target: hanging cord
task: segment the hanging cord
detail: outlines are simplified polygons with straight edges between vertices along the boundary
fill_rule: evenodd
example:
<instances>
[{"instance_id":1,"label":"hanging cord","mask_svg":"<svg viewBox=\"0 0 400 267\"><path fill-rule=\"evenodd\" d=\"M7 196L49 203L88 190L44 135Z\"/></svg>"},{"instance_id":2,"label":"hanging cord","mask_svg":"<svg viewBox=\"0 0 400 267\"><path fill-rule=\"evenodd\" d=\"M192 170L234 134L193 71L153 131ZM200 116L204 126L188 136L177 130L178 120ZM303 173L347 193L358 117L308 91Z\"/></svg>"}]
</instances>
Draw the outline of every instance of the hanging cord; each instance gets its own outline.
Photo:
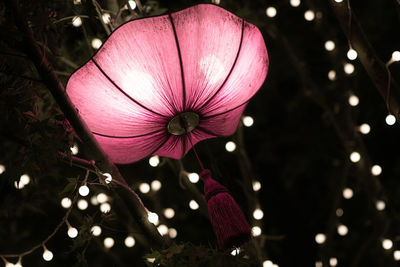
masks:
<instances>
[{"instance_id":1,"label":"hanging cord","mask_svg":"<svg viewBox=\"0 0 400 267\"><path fill-rule=\"evenodd\" d=\"M191 145L195 155L200 166L202 171L204 170L204 167L201 161L195 148L193 144L191 139L191 135L187 135L188 137L188 139Z\"/></svg>"}]
</instances>

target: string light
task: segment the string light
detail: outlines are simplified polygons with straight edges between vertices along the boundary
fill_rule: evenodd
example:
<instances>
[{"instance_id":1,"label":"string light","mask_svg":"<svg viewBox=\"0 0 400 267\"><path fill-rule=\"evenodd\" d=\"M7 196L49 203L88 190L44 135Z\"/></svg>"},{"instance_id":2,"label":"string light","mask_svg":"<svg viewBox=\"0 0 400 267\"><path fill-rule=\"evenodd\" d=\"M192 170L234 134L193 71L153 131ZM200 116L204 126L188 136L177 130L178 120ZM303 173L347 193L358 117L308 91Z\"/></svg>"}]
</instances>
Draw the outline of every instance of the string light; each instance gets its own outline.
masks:
<instances>
[{"instance_id":1,"label":"string light","mask_svg":"<svg viewBox=\"0 0 400 267\"><path fill-rule=\"evenodd\" d=\"M339 226L338 224L337 230L338 234L342 236L343 236L347 235L348 231L348 227L342 224L340 224Z\"/></svg>"},{"instance_id":2,"label":"string light","mask_svg":"<svg viewBox=\"0 0 400 267\"><path fill-rule=\"evenodd\" d=\"M336 78L336 71L332 70L331 69L328 73L328 79L332 81L334 81Z\"/></svg>"},{"instance_id":3,"label":"string light","mask_svg":"<svg viewBox=\"0 0 400 267\"><path fill-rule=\"evenodd\" d=\"M74 144L71 148L70 146L70 150L72 154L73 155L77 155L79 153L79 149L77 144Z\"/></svg>"},{"instance_id":4,"label":"string light","mask_svg":"<svg viewBox=\"0 0 400 267\"><path fill-rule=\"evenodd\" d=\"M336 210L336 214L339 218L340 217L343 215L343 209L339 208Z\"/></svg>"},{"instance_id":5,"label":"string light","mask_svg":"<svg viewBox=\"0 0 400 267\"><path fill-rule=\"evenodd\" d=\"M168 234L168 227L165 225L162 224L157 227L158 232L162 235L164 235Z\"/></svg>"},{"instance_id":6,"label":"string light","mask_svg":"<svg viewBox=\"0 0 400 267\"><path fill-rule=\"evenodd\" d=\"M153 156L149 158L149 162L150 166L155 167L157 167L159 164L160 163L159 156L155 155L156 156Z\"/></svg>"},{"instance_id":7,"label":"string light","mask_svg":"<svg viewBox=\"0 0 400 267\"><path fill-rule=\"evenodd\" d=\"M110 248L114 246L114 242L115 243L113 238L109 237L108 237L104 239L103 244L104 242L104 247L109 249Z\"/></svg>"},{"instance_id":8,"label":"string light","mask_svg":"<svg viewBox=\"0 0 400 267\"><path fill-rule=\"evenodd\" d=\"M340 3L344 0L335 0L336 3Z\"/></svg>"},{"instance_id":9,"label":"string light","mask_svg":"<svg viewBox=\"0 0 400 267\"><path fill-rule=\"evenodd\" d=\"M272 17L271 18L276 16L277 12L276 8L274 7L268 7L266 10L266 14L268 17Z\"/></svg>"},{"instance_id":10,"label":"string light","mask_svg":"<svg viewBox=\"0 0 400 267\"><path fill-rule=\"evenodd\" d=\"M199 207L198 203L194 200L191 200L189 203L189 205L190 209L195 210L197 210Z\"/></svg>"},{"instance_id":11,"label":"string light","mask_svg":"<svg viewBox=\"0 0 400 267\"><path fill-rule=\"evenodd\" d=\"M78 16L76 16L72 18L72 25L75 27L80 27L82 24L82 19Z\"/></svg>"},{"instance_id":12,"label":"string light","mask_svg":"<svg viewBox=\"0 0 400 267\"><path fill-rule=\"evenodd\" d=\"M157 214L152 212L149 212L148 215L148 220L149 222L154 224L157 225L159 221L159 218Z\"/></svg>"},{"instance_id":13,"label":"string light","mask_svg":"<svg viewBox=\"0 0 400 267\"><path fill-rule=\"evenodd\" d=\"M70 238L76 238L78 235L78 230L76 228L69 226L68 229L67 233Z\"/></svg>"},{"instance_id":14,"label":"string light","mask_svg":"<svg viewBox=\"0 0 400 267\"><path fill-rule=\"evenodd\" d=\"M326 235L322 233L318 233L315 237L315 239L316 243L321 244L323 244L326 240Z\"/></svg>"},{"instance_id":15,"label":"string light","mask_svg":"<svg viewBox=\"0 0 400 267\"><path fill-rule=\"evenodd\" d=\"M400 259L400 250L396 250L393 252L393 256L396 261L399 261Z\"/></svg>"},{"instance_id":16,"label":"string light","mask_svg":"<svg viewBox=\"0 0 400 267\"><path fill-rule=\"evenodd\" d=\"M232 141L228 141L225 146L225 149L229 152L233 152L236 148L236 144Z\"/></svg>"},{"instance_id":17,"label":"string light","mask_svg":"<svg viewBox=\"0 0 400 267\"><path fill-rule=\"evenodd\" d=\"M385 209L386 205L384 201L380 200L379 200L377 201L376 202L376 209L379 211L381 211Z\"/></svg>"},{"instance_id":18,"label":"string light","mask_svg":"<svg viewBox=\"0 0 400 267\"><path fill-rule=\"evenodd\" d=\"M84 199L80 199L77 203L78 208L81 210L86 210L88 207L88 202L85 200Z\"/></svg>"},{"instance_id":19,"label":"string light","mask_svg":"<svg viewBox=\"0 0 400 267\"><path fill-rule=\"evenodd\" d=\"M332 265L332 267L336 266L338 262L337 258L331 257L333 258L330 258L329 263L331 267Z\"/></svg>"},{"instance_id":20,"label":"string light","mask_svg":"<svg viewBox=\"0 0 400 267\"><path fill-rule=\"evenodd\" d=\"M231 255L234 256L238 255L240 252L240 248L235 248L231 251Z\"/></svg>"},{"instance_id":21,"label":"string light","mask_svg":"<svg viewBox=\"0 0 400 267\"><path fill-rule=\"evenodd\" d=\"M356 51L353 49L349 49L347 53L347 55L348 59L353 60L355 60L356 59L358 55Z\"/></svg>"},{"instance_id":22,"label":"string light","mask_svg":"<svg viewBox=\"0 0 400 267\"><path fill-rule=\"evenodd\" d=\"M53 258L53 253L44 246L43 245L44 251L42 256L45 261L51 261Z\"/></svg>"},{"instance_id":23,"label":"string light","mask_svg":"<svg viewBox=\"0 0 400 267\"><path fill-rule=\"evenodd\" d=\"M252 182L252 185L253 191L257 192L258 191L261 189L261 183L259 181L255 180Z\"/></svg>"},{"instance_id":24,"label":"string light","mask_svg":"<svg viewBox=\"0 0 400 267\"><path fill-rule=\"evenodd\" d=\"M28 174L25 174L21 175L20 180L20 184L21 182L24 186L29 184L30 182L30 178Z\"/></svg>"},{"instance_id":25,"label":"string light","mask_svg":"<svg viewBox=\"0 0 400 267\"><path fill-rule=\"evenodd\" d=\"M98 199L97 201L97 196L92 196L90 199L90 203L95 206L99 204Z\"/></svg>"},{"instance_id":26,"label":"string light","mask_svg":"<svg viewBox=\"0 0 400 267\"><path fill-rule=\"evenodd\" d=\"M199 176L197 173L190 173L189 172L188 177L190 181L190 182L195 183L197 183L198 182L200 177Z\"/></svg>"},{"instance_id":27,"label":"string light","mask_svg":"<svg viewBox=\"0 0 400 267\"><path fill-rule=\"evenodd\" d=\"M260 236L262 232L261 228L259 226L256 226L252 227L252 235L255 237Z\"/></svg>"},{"instance_id":28,"label":"string light","mask_svg":"<svg viewBox=\"0 0 400 267\"><path fill-rule=\"evenodd\" d=\"M134 238L131 236L127 236L124 241L125 246L129 248L133 247L135 244L136 243Z\"/></svg>"},{"instance_id":29,"label":"string light","mask_svg":"<svg viewBox=\"0 0 400 267\"><path fill-rule=\"evenodd\" d=\"M392 60L395 61L395 62L400 61L400 52L398 51L394 51L392 54Z\"/></svg>"},{"instance_id":30,"label":"string light","mask_svg":"<svg viewBox=\"0 0 400 267\"><path fill-rule=\"evenodd\" d=\"M301 3L301 1L299 0L290 0L290 5L293 7L298 7Z\"/></svg>"},{"instance_id":31,"label":"string light","mask_svg":"<svg viewBox=\"0 0 400 267\"><path fill-rule=\"evenodd\" d=\"M147 183L141 183L139 186L139 190L144 194L148 193L150 190L150 185Z\"/></svg>"},{"instance_id":32,"label":"string light","mask_svg":"<svg viewBox=\"0 0 400 267\"><path fill-rule=\"evenodd\" d=\"M273 262L269 260L267 260L263 262L263 267L272 267L273 266Z\"/></svg>"},{"instance_id":33,"label":"string light","mask_svg":"<svg viewBox=\"0 0 400 267\"><path fill-rule=\"evenodd\" d=\"M79 190L79 194L82 196L86 196L88 195L90 191L88 187L89 186L83 185L81 186L80 186Z\"/></svg>"},{"instance_id":34,"label":"string light","mask_svg":"<svg viewBox=\"0 0 400 267\"><path fill-rule=\"evenodd\" d=\"M362 134L366 134L365 135L369 133L371 128L370 127L367 123L365 123L359 126L359 130Z\"/></svg>"},{"instance_id":35,"label":"string light","mask_svg":"<svg viewBox=\"0 0 400 267\"><path fill-rule=\"evenodd\" d=\"M108 201L108 197L107 195L103 193L100 193L96 196L98 203L102 204L100 203L106 203L104 202Z\"/></svg>"},{"instance_id":36,"label":"string light","mask_svg":"<svg viewBox=\"0 0 400 267\"><path fill-rule=\"evenodd\" d=\"M0 175L5 172L6 168L4 165L0 164Z\"/></svg>"},{"instance_id":37,"label":"string light","mask_svg":"<svg viewBox=\"0 0 400 267\"><path fill-rule=\"evenodd\" d=\"M74 5L77 5L81 3L81 0L73 0Z\"/></svg>"},{"instance_id":38,"label":"string light","mask_svg":"<svg viewBox=\"0 0 400 267\"><path fill-rule=\"evenodd\" d=\"M100 236L102 232L102 230L100 226L96 225L92 226L94 227L91 227L90 233L91 232L93 236Z\"/></svg>"},{"instance_id":39,"label":"string light","mask_svg":"<svg viewBox=\"0 0 400 267\"><path fill-rule=\"evenodd\" d=\"M107 184L111 183L112 179L112 177L110 173L103 173L102 175L106 177L104 180L106 184Z\"/></svg>"},{"instance_id":40,"label":"string light","mask_svg":"<svg viewBox=\"0 0 400 267\"><path fill-rule=\"evenodd\" d=\"M164 211L164 216L168 219L170 219L174 217L175 213L174 209L170 208L166 208Z\"/></svg>"},{"instance_id":41,"label":"string light","mask_svg":"<svg viewBox=\"0 0 400 267\"><path fill-rule=\"evenodd\" d=\"M355 105L356 107L359 103L359 99L358 97L354 95L350 95L348 101L349 104L354 107Z\"/></svg>"},{"instance_id":42,"label":"string light","mask_svg":"<svg viewBox=\"0 0 400 267\"><path fill-rule=\"evenodd\" d=\"M396 121L396 119L394 115L389 114L385 119L387 125L394 125Z\"/></svg>"},{"instance_id":43,"label":"string light","mask_svg":"<svg viewBox=\"0 0 400 267\"><path fill-rule=\"evenodd\" d=\"M379 176L382 172L382 168L378 165L374 165L371 167L371 171L372 175L377 176Z\"/></svg>"},{"instance_id":44,"label":"string light","mask_svg":"<svg viewBox=\"0 0 400 267\"><path fill-rule=\"evenodd\" d=\"M304 13L304 17L306 21L310 21L314 20L315 16L315 14L312 10L308 10Z\"/></svg>"},{"instance_id":45,"label":"string light","mask_svg":"<svg viewBox=\"0 0 400 267\"><path fill-rule=\"evenodd\" d=\"M111 15L109 13L105 13L102 15L102 19L105 24L109 24L111 21Z\"/></svg>"},{"instance_id":46,"label":"string light","mask_svg":"<svg viewBox=\"0 0 400 267\"><path fill-rule=\"evenodd\" d=\"M393 242L389 239L384 239L382 242L382 247L387 250L391 249L393 245Z\"/></svg>"},{"instance_id":47,"label":"string light","mask_svg":"<svg viewBox=\"0 0 400 267\"><path fill-rule=\"evenodd\" d=\"M100 206L100 211L104 213L109 213L111 210L111 205L108 203L102 203Z\"/></svg>"},{"instance_id":48,"label":"string light","mask_svg":"<svg viewBox=\"0 0 400 267\"><path fill-rule=\"evenodd\" d=\"M356 163L360 161L361 157L361 155L359 154L360 153L355 151L351 153L350 156L350 160L354 163Z\"/></svg>"},{"instance_id":49,"label":"string light","mask_svg":"<svg viewBox=\"0 0 400 267\"><path fill-rule=\"evenodd\" d=\"M72 203L71 199L67 197L64 197L61 201L61 206L66 209L70 207L71 207Z\"/></svg>"},{"instance_id":50,"label":"string light","mask_svg":"<svg viewBox=\"0 0 400 267\"><path fill-rule=\"evenodd\" d=\"M345 188L343 191L343 197L346 199L350 199L352 198L354 193L353 194L353 190L349 188Z\"/></svg>"},{"instance_id":51,"label":"string light","mask_svg":"<svg viewBox=\"0 0 400 267\"><path fill-rule=\"evenodd\" d=\"M101 47L102 43L102 41L98 38L93 38L91 42L92 47L95 49L99 49Z\"/></svg>"},{"instance_id":52,"label":"string light","mask_svg":"<svg viewBox=\"0 0 400 267\"><path fill-rule=\"evenodd\" d=\"M159 180L155 180L154 181L153 180L151 184L151 188L154 192L155 191L161 190L160 189L162 186L161 182Z\"/></svg>"},{"instance_id":53,"label":"string light","mask_svg":"<svg viewBox=\"0 0 400 267\"><path fill-rule=\"evenodd\" d=\"M323 266L321 261L317 261L316 263L315 261L315 267L322 267Z\"/></svg>"},{"instance_id":54,"label":"string light","mask_svg":"<svg viewBox=\"0 0 400 267\"><path fill-rule=\"evenodd\" d=\"M133 10L135 9L137 5L135 1L133 0L129 0L128 3L130 8Z\"/></svg>"},{"instance_id":55,"label":"string light","mask_svg":"<svg viewBox=\"0 0 400 267\"><path fill-rule=\"evenodd\" d=\"M177 234L177 230L173 228L169 228L168 231L168 233L169 237L173 239L176 238Z\"/></svg>"},{"instance_id":56,"label":"string light","mask_svg":"<svg viewBox=\"0 0 400 267\"><path fill-rule=\"evenodd\" d=\"M19 181L14 181L14 186L15 188L21 190L19 189L23 189L25 185L23 184Z\"/></svg>"},{"instance_id":57,"label":"string light","mask_svg":"<svg viewBox=\"0 0 400 267\"><path fill-rule=\"evenodd\" d=\"M329 51L333 51L335 48L335 43L331 40L327 40L329 41L326 41L324 45L326 50Z\"/></svg>"},{"instance_id":58,"label":"string light","mask_svg":"<svg viewBox=\"0 0 400 267\"><path fill-rule=\"evenodd\" d=\"M353 73L355 69L353 64L349 63L346 63L344 66L344 72L349 75Z\"/></svg>"},{"instance_id":59,"label":"string light","mask_svg":"<svg viewBox=\"0 0 400 267\"><path fill-rule=\"evenodd\" d=\"M250 116L244 116L242 120L243 121L243 125L247 127L251 127L254 123L254 119Z\"/></svg>"},{"instance_id":60,"label":"string light","mask_svg":"<svg viewBox=\"0 0 400 267\"><path fill-rule=\"evenodd\" d=\"M254 219L259 220L261 220L262 219L264 215L262 210L258 208L254 210L253 215Z\"/></svg>"}]
</instances>

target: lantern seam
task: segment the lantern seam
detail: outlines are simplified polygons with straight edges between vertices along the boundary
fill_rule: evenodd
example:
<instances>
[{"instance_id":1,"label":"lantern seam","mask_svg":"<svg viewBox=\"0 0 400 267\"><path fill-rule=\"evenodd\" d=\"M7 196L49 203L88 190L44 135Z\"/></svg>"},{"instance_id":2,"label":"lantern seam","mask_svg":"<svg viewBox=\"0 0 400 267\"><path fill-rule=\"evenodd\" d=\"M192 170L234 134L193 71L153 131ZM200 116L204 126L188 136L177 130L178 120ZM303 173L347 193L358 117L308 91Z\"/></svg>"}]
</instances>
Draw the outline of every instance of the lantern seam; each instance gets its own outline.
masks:
<instances>
[{"instance_id":1,"label":"lantern seam","mask_svg":"<svg viewBox=\"0 0 400 267\"><path fill-rule=\"evenodd\" d=\"M127 97L132 101L141 107L157 115L164 117L168 117L168 116L161 114L148 108L133 98L129 95L112 80L97 63L93 57L91 60L100 71L115 87L117 89L123 94Z\"/></svg>"},{"instance_id":2,"label":"lantern seam","mask_svg":"<svg viewBox=\"0 0 400 267\"><path fill-rule=\"evenodd\" d=\"M250 99L241 104L233 108L223 112L215 114L208 116L203 116L202 119L207 119L222 115L226 113L230 112L236 109L241 107L242 106L246 104L250 101Z\"/></svg>"},{"instance_id":3,"label":"lantern seam","mask_svg":"<svg viewBox=\"0 0 400 267\"><path fill-rule=\"evenodd\" d=\"M164 131L164 129L160 129L151 132L139 135L133 136L112 136L99 133L95 132L92 132L92 134L108 138L122 139L127 138L125 139L134 138L142 137L154 134L160 132Z\"/></svg>"},{"instance_id":4,"label":"lantern seam","mask_svg":"<svg viewBox=\"0 0 400 267\"><path fill-rule=\"evenodd\" d=\"M149 154L152 155L154 155L160 148L166 144L169 139L170 139L171 135L167 135L165 140L153 151Z\"/></svg>"},{"instance_id":5,"label":"lantern seam","mask_svg":"<svg viewBox=\"0 0 400 267\"><path fill-rule=\"evenodd\" d=\"M203 127L199 126L198 125L197 130L198 130L213 136L218 137L223 137L223 135L216 134L211 131L208 130Z\"/></svg>"}]
</instances>

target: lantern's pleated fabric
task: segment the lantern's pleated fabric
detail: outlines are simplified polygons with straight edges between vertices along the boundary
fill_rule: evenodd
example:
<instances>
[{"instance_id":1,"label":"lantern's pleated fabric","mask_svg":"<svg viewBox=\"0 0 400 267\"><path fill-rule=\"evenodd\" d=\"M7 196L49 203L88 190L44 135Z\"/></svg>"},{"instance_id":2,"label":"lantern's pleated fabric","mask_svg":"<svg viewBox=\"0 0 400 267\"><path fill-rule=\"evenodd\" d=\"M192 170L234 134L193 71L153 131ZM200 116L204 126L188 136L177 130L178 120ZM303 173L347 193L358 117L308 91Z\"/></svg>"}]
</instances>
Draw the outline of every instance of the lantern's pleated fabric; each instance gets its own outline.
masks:
<instances>
[{"instance_id":1,"label":"lantern's pleated fabric","mask_svg":"<svg viewBox=\"0 0 400 267\"><path fill-rule=\"evenodd\" d=\"M218 136L226 136L234 133L242 113L248 101L262 85L268 69L268 55L262 36L257 28L218 6L202 4L172 14L136 20L127 23L116 29L91 60L73 74L67 83L67 93L102 147L115 163L131 163L152 154L174 158L182 158L193 145L202 140ZM201 119L197 128L185 136L174 136L169 134L166 127L169 121L179 112L192 111L198 113Z\"/></svg>"}]
</instances>

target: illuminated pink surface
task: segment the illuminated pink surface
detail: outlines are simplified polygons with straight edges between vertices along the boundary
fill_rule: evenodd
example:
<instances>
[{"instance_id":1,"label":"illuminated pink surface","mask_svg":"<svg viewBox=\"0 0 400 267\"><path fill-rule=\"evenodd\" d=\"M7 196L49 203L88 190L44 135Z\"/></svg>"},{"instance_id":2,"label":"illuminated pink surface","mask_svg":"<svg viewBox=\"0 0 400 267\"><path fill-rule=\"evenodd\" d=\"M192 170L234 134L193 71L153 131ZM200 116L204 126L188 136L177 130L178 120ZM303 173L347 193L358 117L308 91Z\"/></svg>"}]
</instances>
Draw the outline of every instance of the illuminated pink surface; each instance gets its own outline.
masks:
<instances>
[{"instance_id":1,"label":"illuminated pink surface","mask_svg":"<svg viewBox=\"0 0 400 267\"><path fill-rule=\"evenodd\" d=\"M246 104L262 85L268 71L268 55L262 35L256 27L227 11L215 5L201 4L172 14L136 20L127 23L116 29L96 54L70 77L66 87L67 93L101 146L114 162L123 164L137 161L149 155L154 154L178 159L185 155L193 145L202 140L218 136L227 136L234 133ZM185 111L193 111L200 115L200 121L196 129L186 135L176 136L169 134L166 127L169 121L177 114Z\"/></svg>"}]
</instances>

